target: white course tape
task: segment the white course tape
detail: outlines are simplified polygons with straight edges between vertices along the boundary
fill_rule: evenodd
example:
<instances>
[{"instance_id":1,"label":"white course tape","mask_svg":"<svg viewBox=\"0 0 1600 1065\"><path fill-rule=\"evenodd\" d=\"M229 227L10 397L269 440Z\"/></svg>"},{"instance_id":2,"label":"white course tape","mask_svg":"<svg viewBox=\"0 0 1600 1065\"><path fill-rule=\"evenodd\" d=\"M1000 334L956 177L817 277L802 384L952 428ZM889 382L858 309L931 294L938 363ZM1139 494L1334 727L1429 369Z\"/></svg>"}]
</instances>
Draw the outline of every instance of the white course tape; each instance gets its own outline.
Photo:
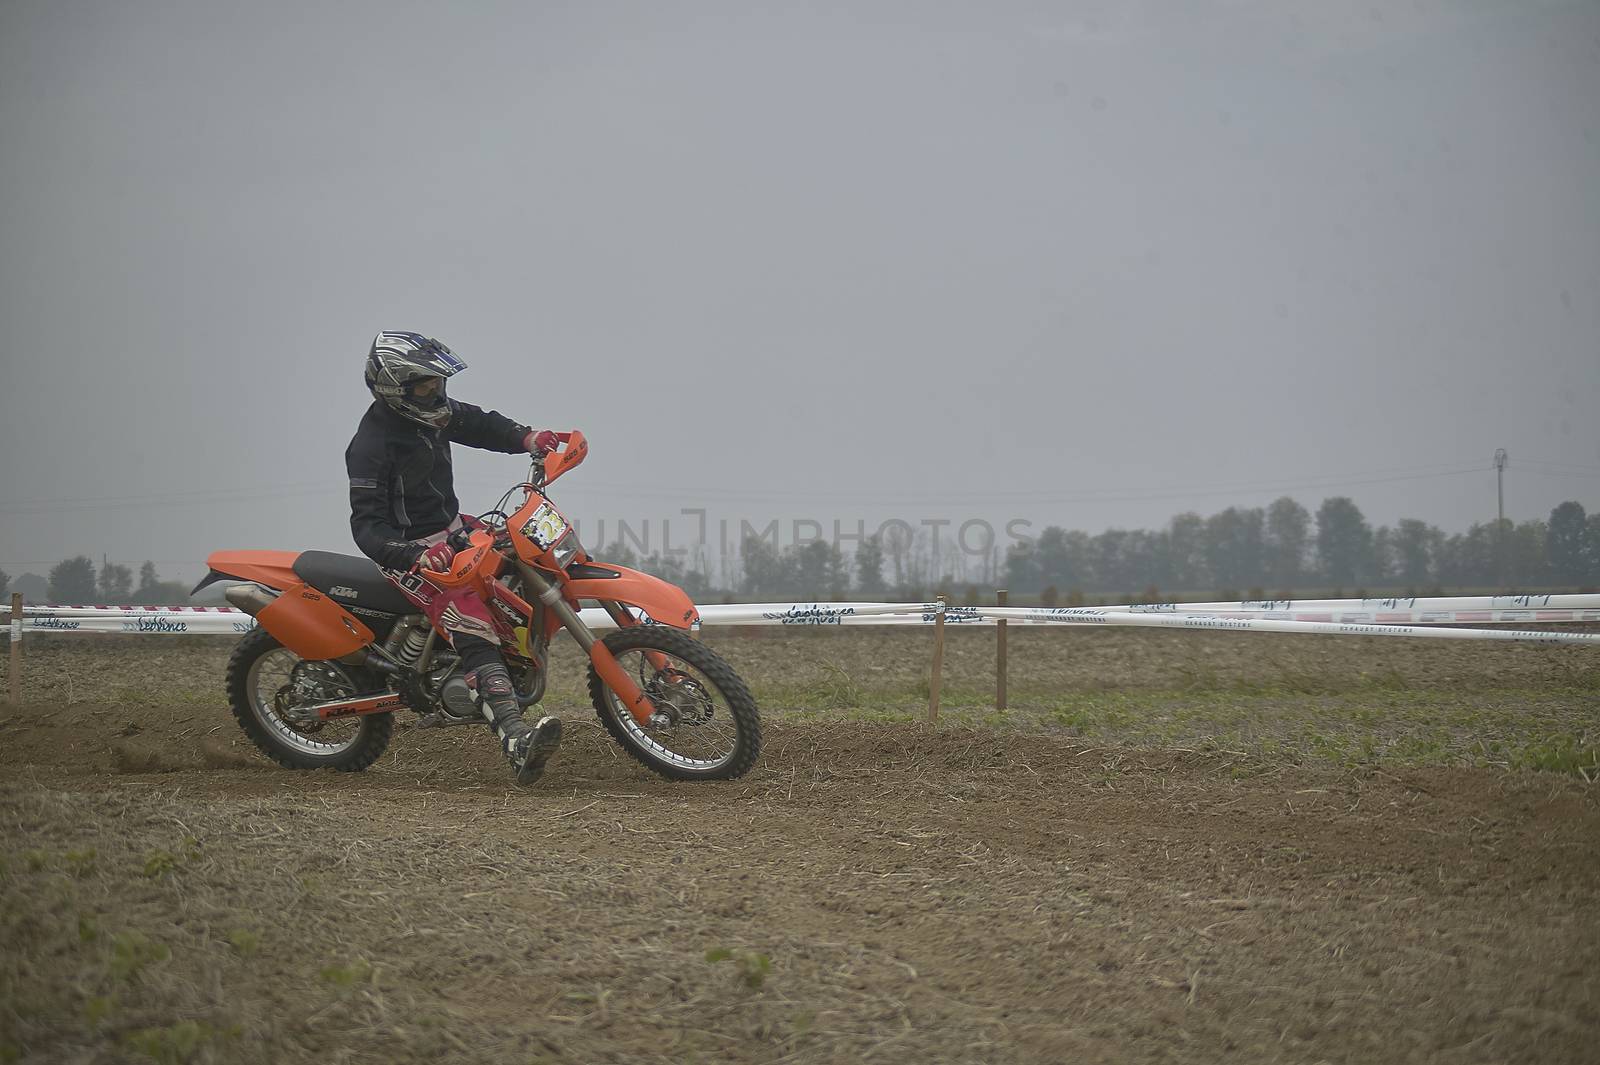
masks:
<instances>
[{"instance_id":1,"label":"white course tape","mask_svg":"<svg viewBox=\"0 0 1600 1065\"><path fill-rule=\"evenodd\" d=\"M1527 640L1550 643L1600 643L1600 634L1464 629L1418 628L1415 624L1514 623L1600 621L1600 608L1582 604L1600 601L1600 596L1541 596L1534 606L1504 606L1511 599L1525 604L1531 597L1469 597L1404 600L1338 600L1057 608L944 606L943 617L949 625L992 625L999 619L1022 625L1075 624L1358 635L1396 635L1432 638ZM138 633L143 634L240 634L256 628L255 619L232 608L73 607L24 607L24 617L12 620L13 639L25 631ZM702 625L749 626L931 625L939 618L940 604L810 603L709 604L700 609ZM578 612L586 624L599 631L616 627L601 608L586 608ZM646 624L654 622L640 611L634 611Z\"/></svg>"},{"instance_id":2,"label":"white course tape","mask_svg":"<svg viewBox=\"0 0 1600 1065\"><path fill-rule=\"evenodd\" d=\"M232 608L211 608L35 607L24 607L21 627L27 631L163 633L178 634L243 633L256 628L255 618ZM730 625L837 625L849 621L869 621L896 614L918 614L935 609L929 604L839 603L768 603L764 604L713 604L701 608L702 624ZM602 608L585 608L578 613L588 626L598 630L615 628L615 623ZM634 612L649 624L654 622L638 610Z\"/></svg>"},{"instance_id":3,"label":"white course tape","mask_svg":"<svg viewBox=\"0 0 1600 1065\"><path fill-rule=\"evenodd\" d=\"M734 626L773 625L823 626L851 623L879 624L904 621L920 623L916 615L936 608L933 604L835 603L765 603L761 604L711 604L699 608L701 625ZM615 624L607 613L599 608L584 608L578 612L581 619L593 629L614 629ZM647 624L659 623L635 607L632 613Z\"/></svg>"},{"instance_id":4,"label":"white course tape","mask_svg":"<svg viewBox=\"0 0 1600 1065\"><path fill-rule=\"evenodd\" d=\"M833 602L775 603L708 604L699 608L702 617L768 619L879 615L934 610L934 604L921 603ZM175 606L171 607L95 605L69 606L24 605L24 615L31 616L81 617L163 615L234 615L242 612L232 607L205 607Z\"/></svg>"},{"instance_id":5,"label":"white course tape","mask_svg":"<svg viewBox=\"0 0 1600 1065\"><path fill-rule=\"evenodd\" d=\"M919 614L937 609L936 604L912 603L893 604L875 603L789 603L785 604L736 604L712 605L701 608L702 622L710 624L765 624L810 626L842 624L853 619L876 619L888 616Z\"/></svg>"},{"instance_id":6,"label":"white course tape","mask_svg":"<svg viewBox=\"0 0 1600 1065\"><path fill-rule=\"evenodd\" d=\"M1393 625L1423 624L1432 625L1515 624L1593 622L1600 621L1600 609L1391 609L1365 610L1345 608L1304 608L1298 603L1293 610L1256 610L1188 605L1177 611L1147 611L1134 608L1105 607L1108 612L1189 616L1209 616L1222 618Z\"/></svg>"},{"instance_id":7,"label":"white course tape","mask_svg":"<svg viewBox=\"0 0 1600 1065\"><path fill-rule=\"evenodd\" d=\"M1098 608L1106 611L1150 614L1207 615L1216 617L1366 624L1498 624L1600 621L1600 594L1438 597L1208 602L1121 605Z\"/></svg>"},{"instance_id":8,"label":"white course tape","mask_svg":"<svg viewBox=\"0 0 1600 1065\"><path fill-rule=\"evenodd\" d=\"M1552 595L1544 596L1205 602L1119 605L1084 608L1116 613L1154 614L1353 624L1424 625L1524 624L1600 622L1600 595ZM711 604L699 608L704 624L754 624L813 625L933 623L933 604L812 603ZM180 620L208 616L238 616L241 612L229 607L24 606L26 617L131 619L141 617ZM992 623L996 618L984 615L985 608L948 606L946 620L950 623ZM583 614L596 619L595 627L606 627L603 612L592 608ZM204 624L184 631L230 631ZM0 618L8 618L9 611L0 610ZM922 614L921 619L902 616ZM155 626L146 631L164 631Z\"/></svg>"},{"instance_id":9,"label":"white course tape","mask_svg":"<svg viewBox=\"0 0 1600 1065\"><path fill-rule=\"evenodd\" d=\"M1222 601L1154 604L1096 608L1148 612L1189 612L1193 610L1324 608L1346 608L1369 609L1396 608L1429 609L1570 608L1600 608L1600 594L1576 594L1464 596Z\"/></svg>"},{"instance_id":10,"label":"white course tape","mask_svg":"<svg viewBox=\"0 0 1600 1065\"><path fill-rule=\"evenodd\" d=\"M1196 630L1263 631L1291 633L1414 637L1440 639L1468 639L1600 645L1600 633L1585 633L1421 627L1402 625L1276 620L1260 618L1227 618L1210 615L1187 615L1122 612L1097 608L988 608L984 613L997 618L1084 625L1179 628Z\"/></svg>"}]
</instances>

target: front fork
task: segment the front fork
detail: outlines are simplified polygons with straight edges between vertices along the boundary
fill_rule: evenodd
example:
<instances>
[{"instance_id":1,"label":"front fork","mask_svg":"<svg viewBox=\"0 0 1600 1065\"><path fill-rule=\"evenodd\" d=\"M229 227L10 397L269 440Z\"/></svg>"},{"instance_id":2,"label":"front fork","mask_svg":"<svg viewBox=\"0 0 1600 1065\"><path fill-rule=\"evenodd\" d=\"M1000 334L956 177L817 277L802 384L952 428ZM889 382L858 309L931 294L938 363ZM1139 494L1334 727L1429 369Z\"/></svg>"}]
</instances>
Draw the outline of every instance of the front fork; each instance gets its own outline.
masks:
<instances>
[{"instance_id":1,"label":"front fork","mask_svg":"<svg viewBox=\"0 0 1600 1065\"><path fill-rule=\"evenodd\" d=\"M641 623L621 604L614 601L603 601L602 606L619 628L635 627ZM652 650L644 650L643 654L645 658L658 672L666 670L670 667L670 661L663 652Z\"/></svg>"},{"instance_id":2,"label":"front fork","mask_svg":"<svg viewBox=\"0 0 1600 1065\"><path fill-rule=\"evenodd\" d=\"M560 589L542 574L519 559L516 564L524 583L545 606L549 608L590 658L597 674L611 691L615 694L641 727L647 727L656 711L655 706L606 646L593 633L561 595Z\"/></svg>"}]
</instances>

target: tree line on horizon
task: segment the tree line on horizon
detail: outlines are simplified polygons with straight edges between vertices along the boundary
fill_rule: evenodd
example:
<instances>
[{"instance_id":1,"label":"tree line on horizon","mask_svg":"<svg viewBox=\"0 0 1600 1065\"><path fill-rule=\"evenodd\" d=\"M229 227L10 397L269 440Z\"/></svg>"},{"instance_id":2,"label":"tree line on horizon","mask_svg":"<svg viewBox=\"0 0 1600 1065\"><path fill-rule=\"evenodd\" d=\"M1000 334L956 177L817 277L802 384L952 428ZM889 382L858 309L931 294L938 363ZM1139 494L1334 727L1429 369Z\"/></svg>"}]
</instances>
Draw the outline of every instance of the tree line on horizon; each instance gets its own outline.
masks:
<instances>
[{"instance_id":1,"label":"tree line on horizon","mask_svg":"<svg viewBox=\"0 0 1600 1065\"><path fill-rule=\"evenodd\" d=\"M1108 530L1096 536L1050 527L1035 541L1011 549L1006 564L1009 586L1028 593L1060 589L1128 594L1147 587L1189 591L1213 589L1218 599L1239 598L1246 588L1278 599L1296 588L1402 590L1410 594L1440 594L1447 588L1592 588L1600 585L1600 513L1588 515L1580 502L1566 501L1554 508L1547 520L1475 522L1465 533L1449 534L1417 518L1373 528L1352 499L1343 496L1326 498L1314 514L1288 496L1262 508L1230 507L1205 518L1194 512L1179 514L1160 530Z\"/></svg>"},{"instance_id":2,"label":"tree line on horizon","mask_svg":"<svg viewBox=\"0 0 1600 1065\"><path fill-rule=\"evenodd\" d=\"M1600 512L1590 514L1576 501L1561 502L1546 519L1476 523L1463 533L1450 534L1415 518L1373 528L1352 499L1327 497L1314 514L1287 495L1262 508L1229 507L1206 518L1192 511L1174 516L1163 529L1109 529L1096 535L1052 525L1006 551L1001 578L1010 592L1047 602L1082 602L1085 594L1151 602L1184 593L1219 599L1292 598L1297 589L1377 591L1414 595L1487 588L1586 591L1600 588ZM767 538L746 535L719 585L703 561L698 567L680 555L653 554L640 558L620 540L597 552L598 559L647 571L681 586L696 600L800 601L809 600L925 601L936 593L964 600L986 595L949 565L952 556L925 537L891 529L889 537L868 537L848 558L836 544L817 541L780 548ZM180 582L161 580L152 561L141 565L136 585L131 568L112 562L98 568L82 554L58 563L48 574L48 602L59 604L85 603L162 605L187 603L188 587ZM9 577L0 570L0 595L8 591Z\"/></svg>"},{"instance_id":3,"label":"tree line on horizon","mask_svg":"<svg viewBox=\"0 0 1600 1065\"><path fill-rule=\"evenodd\" d=\"M1544 519L1479 523L1455 535L1415 518L1373 528L1350 497L1327 497L1314 514L1287 495L1262 508L1229 507L1206 518L1192 511L1174 516L1163 529L1109 529L1096 535L1051 525L1036 538L1010 546L1003 562L1003 581L1009 592L1046 601L1081 602L1086 594L1152 602L1179 593L1220 599L1293 597L1295 589L1383 591L1415 595L1484 588L1593 590L1600 587L1600 513L1589 515L1578 501L1562 502ZM921 601L938 592L960 599L987 594L947 567L926 537L866 538L850 558L823 540L779 549L767 539L745 535L737 565L723 588L682 558L652 554L641 559L619 541L598 552L602 560L638 567L681 585L696 599L741 596L751 601L791 601L804 599Z\"/></svg>"},{"instance_id":4,"label":"tree line on horizon","mask_svg":"<svg viewBox=\"0 0 1600 1065\"><path fill-rule=\"evenodd\" d=\"M182 582L161 580L153 562L145 561L140 568L136 585L131 567L109 562L97 569L89 556L79 555L62 561L50 569L43 593L49 603L59 605L103 604L108 605L180 605L188 603L190 586ZM0 595L8 594L11 589L11 577L0 569ZM25 574L22 579L34 584L41 581L35 574Z\"/></svg>"}]
</instances>

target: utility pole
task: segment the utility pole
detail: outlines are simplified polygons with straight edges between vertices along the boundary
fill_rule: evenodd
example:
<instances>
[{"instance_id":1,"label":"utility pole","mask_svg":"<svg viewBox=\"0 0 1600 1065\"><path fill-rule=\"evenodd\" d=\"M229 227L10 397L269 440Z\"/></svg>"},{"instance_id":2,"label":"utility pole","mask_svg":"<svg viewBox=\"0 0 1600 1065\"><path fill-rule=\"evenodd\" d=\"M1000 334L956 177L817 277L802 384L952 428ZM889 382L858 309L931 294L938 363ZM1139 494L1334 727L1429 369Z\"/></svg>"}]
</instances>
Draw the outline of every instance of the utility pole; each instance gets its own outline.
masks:
<instances>
[{"instance_id":1,"label":"utility pole","mask_svg":"<svg viewBox=\"0 0 1600 1065\"><path fill-rule=\"evenodd\" d=\"M1504 520L1503 474L1508 461L1508 454L1505 448L1498 448L1494 455L1494 464L1497 475L1497 520L1495 537L1497 578L1501 591L1506 591L1505 572L1505 558L1506 552Z\"/></svg>"}]
</instances>

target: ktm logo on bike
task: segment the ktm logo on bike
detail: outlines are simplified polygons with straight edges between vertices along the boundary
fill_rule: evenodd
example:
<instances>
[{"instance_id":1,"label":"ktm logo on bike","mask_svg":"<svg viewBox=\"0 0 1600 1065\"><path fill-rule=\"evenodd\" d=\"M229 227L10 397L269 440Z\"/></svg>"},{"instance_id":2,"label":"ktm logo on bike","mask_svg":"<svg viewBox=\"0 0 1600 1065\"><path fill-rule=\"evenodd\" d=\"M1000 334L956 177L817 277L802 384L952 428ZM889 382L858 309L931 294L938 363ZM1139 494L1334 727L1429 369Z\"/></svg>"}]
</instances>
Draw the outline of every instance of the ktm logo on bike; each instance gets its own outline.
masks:
<instances>
[{"instance_id":1,"label":"ktm logo on bike","mask_svg":"<svg viewBox=\"0 0 1600 1065\"><path fill-rule=\"evenodd\" d=\"M386 713L403 708L408 705L404 700L396 696L377 700L369 700L353 701L349 704L327 708L319 716L325 720L341 717L378 713Z\"/></svg>"}]
</instances>

